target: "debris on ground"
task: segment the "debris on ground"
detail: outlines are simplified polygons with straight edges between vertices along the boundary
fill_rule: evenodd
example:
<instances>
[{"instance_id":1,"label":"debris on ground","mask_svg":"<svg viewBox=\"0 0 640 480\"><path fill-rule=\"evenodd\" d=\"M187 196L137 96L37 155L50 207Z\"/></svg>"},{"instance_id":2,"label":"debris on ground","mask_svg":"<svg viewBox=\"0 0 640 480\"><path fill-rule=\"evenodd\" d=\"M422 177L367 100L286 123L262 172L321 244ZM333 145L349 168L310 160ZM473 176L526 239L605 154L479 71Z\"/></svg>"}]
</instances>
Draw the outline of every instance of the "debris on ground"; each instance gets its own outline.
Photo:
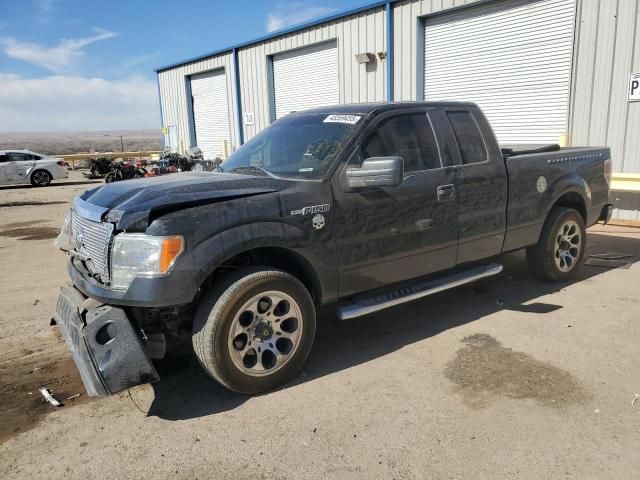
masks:
<instances>
[{"instance_id":1,"label":"debris on ground","mask_svg":"<svg viewBox=\"0 0 640 480\"><path fill-rule=\"evenodd\" d=\"M39 303L39 299L37 299L33 302L33 306L35 306Z\"/></svg>"},{"instance_id":2,"label":"debris on ground","mask_svg":"<svg viewBox=\"0 0 640 480\"><path fill-rule=\"evenodd\" d=\"M59 407L64 405L54 398L50 391L50 390L45 387L43 387L39 389L39 390L45 399L47 401L53 405L55 407Z\"/></svg>"},{"instance_id":3,"label":"debris on ground","mask_svg":"<svg viewBox=\"0 0 640 480\"><path fill-rule=\"evenodd\" d=\"M635 404L640 397L640 394L636 393L633 400L632 399L631 405L634 406L635 406Z\"/></svg>"},{"instance_id":4,"label":"debris on ground","mask_svg":"<svg viewBox=\"0 0 640 480\"><path fill-rule=\"evenodd\" d=\"M589 257L584 264L589 266L609 268L616 268L629 269L632 263L632 255L621 254L617 253L604 253L602 254L595 254L589 255Z\"/></svg>"},{"instance_id":5,"label":"debris on ground","mask_svg":"<svg viewBox=\"0 0 640 480\"><path fill-rule=\"evenodd\" d=\"M81 394L79 393L74 395L73 395L66 398L65 401L72 400L76 399L76 398L80 397Z\"/></svg>"}]
</instances>

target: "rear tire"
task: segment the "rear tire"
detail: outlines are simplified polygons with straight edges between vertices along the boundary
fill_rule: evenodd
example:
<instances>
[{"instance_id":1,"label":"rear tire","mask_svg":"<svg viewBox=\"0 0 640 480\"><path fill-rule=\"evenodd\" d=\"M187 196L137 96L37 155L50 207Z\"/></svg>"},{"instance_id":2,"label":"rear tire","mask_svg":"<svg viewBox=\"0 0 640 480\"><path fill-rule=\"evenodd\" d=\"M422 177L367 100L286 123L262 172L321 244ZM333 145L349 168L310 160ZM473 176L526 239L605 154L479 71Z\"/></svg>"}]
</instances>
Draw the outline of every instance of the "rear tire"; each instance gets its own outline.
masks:
<instances>
[{"instance_id":1,"label":"rear tire","mask_svg":"<svg viewBox=\"0 0 640 480\"><path fill-rule=\"evenodd\" d=\"M194 319L192 340L195 353L200 363L210 376L232 391L245 394L253 394L271 390L293 378L308 357L315 336L316 318L314 305L308 291L298 279L283 271L265 267L248 267L237 270L221 281L201 300Z\"/></svg>"},{"instance_id":2,"label":"rear tire","mask_svg":"<svg viewBox=\"0 0 640 480\"><path fill-rule=\"evenodd\" d=\"M31 184L36 187L45 187L50 185L52 180L53 180L52 176L48 171L44 170L37 170L32 173L30 180Z\"/></svg>"},{"instance_id":3,"label":"rear tire","mask_svg":"<svg viewBox=\"0 0 640 480\"><path fill-rule=\"evenodd\" d=\"M574 277L582 265L586 247L586 231L583 218L575 209L556 207L551 210L543 227L538 243L534 246L528 248L526 252L529 269L534 276L547 281L564 281Z\"/></svg>"}]
</instances>

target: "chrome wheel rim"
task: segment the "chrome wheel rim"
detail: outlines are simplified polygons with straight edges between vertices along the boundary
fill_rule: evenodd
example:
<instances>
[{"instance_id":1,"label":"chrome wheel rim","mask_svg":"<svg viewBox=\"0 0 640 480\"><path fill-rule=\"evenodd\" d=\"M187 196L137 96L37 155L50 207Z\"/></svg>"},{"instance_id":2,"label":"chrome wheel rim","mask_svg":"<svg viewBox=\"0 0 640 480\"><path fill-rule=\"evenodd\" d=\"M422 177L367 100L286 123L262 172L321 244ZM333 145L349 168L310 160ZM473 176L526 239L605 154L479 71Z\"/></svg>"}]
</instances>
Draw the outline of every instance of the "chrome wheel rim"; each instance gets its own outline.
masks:
<instances>
[{"instance_id":1,"label":"chrome wheel rim","mask_svg":"<svg viewBox=\"0 0 640 480\"><path fill-rule=\"evenodd\" d=\"M44 172L36 172L34 175L34 182L39 185L44 185L48 184L48 175Z\"/></svg>"},{"instance_id":2,"label":"chrome wheel rim","mask_svg":"<svg viewBox=\"0 0 640 480\"><path fill-rule=\"evenodd\" d=\"M236 367L245 374L256 377L270 375L284 367L295 354L301 342L303 329L302 313L299 304L289 295L280 291L266 291L253 296L237 311L230 328L228 338L228 348L231 359Z\"/></svg>"},{"instance_id":3,"label":"chrome wheel rim","mask_svg":"<svg viewBox=\"0 0 640 480\"><path fill-rule=\"evenodd\" d=\"M555 250L554 260L558 269L563 272L567 272L573 269L576 265L580 256L582 245L582 237L580 228L577 222L570 220L562 224L558 230L556 236L554 252Z\"/></svg>"}]
</instances>

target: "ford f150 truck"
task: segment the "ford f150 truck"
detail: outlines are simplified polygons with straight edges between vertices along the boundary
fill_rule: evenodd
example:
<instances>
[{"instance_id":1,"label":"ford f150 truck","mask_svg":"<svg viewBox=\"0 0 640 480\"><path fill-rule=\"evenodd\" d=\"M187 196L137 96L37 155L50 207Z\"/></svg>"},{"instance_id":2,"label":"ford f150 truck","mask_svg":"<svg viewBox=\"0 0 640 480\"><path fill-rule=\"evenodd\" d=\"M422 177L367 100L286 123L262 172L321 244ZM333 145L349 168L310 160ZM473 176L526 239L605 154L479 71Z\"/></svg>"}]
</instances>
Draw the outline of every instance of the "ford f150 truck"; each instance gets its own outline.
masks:
<instances>
[{"instance_id":1,"label":"ford f150 truck","mask_svg":"<svg viewBox=\"0 0 640 480\"><path fill-rule=\"evenodd\" d=\"M546 280L565 280L574 275L584 258L587 226L610 219L612 207L608 202L611 164L609 148L544 148L532 151L501 150L486 118L475 104L420 102L345 105L292 113L260 132L220 165L217 172L189 172L99 186L75 198L56 244L70 255L68 269L72 284L61 289L54 318L65 337L89 395L108 395L136 385L160 380L151 360L165 355L167 339L188 331L199 362L211 377L233 391L250 394L269 390L293 377L307 358L314 339L317 309L333 303L340 319L348 320L501 272L497 259L503 253L526 248L531 273Z\"/></svg>"}]
</instances>

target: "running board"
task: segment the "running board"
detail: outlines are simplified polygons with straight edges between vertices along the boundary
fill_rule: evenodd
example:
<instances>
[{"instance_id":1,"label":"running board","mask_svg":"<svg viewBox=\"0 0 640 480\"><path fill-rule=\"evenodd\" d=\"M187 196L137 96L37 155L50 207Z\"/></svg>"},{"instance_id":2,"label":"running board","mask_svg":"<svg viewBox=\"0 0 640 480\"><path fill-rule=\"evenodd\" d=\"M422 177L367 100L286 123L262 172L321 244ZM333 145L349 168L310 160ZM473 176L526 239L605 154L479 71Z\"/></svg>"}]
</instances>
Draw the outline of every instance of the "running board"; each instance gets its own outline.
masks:
<instances>
[{"instance_id":1,"label":"running board","mask_svg":"<svg viewBox=\"0 0 640 480\"><path fill-rule=\"evenodd\" d=\"M498 274L503 270L503 266L496 263L483 266L476 267L427 282L420 283L389 292L382 293L371 297L362 298L347 306L338 309L338 317L342 320L347 320L366 315L385 309L463 285L480 279Z\"/></svg>"}]
</instances>

